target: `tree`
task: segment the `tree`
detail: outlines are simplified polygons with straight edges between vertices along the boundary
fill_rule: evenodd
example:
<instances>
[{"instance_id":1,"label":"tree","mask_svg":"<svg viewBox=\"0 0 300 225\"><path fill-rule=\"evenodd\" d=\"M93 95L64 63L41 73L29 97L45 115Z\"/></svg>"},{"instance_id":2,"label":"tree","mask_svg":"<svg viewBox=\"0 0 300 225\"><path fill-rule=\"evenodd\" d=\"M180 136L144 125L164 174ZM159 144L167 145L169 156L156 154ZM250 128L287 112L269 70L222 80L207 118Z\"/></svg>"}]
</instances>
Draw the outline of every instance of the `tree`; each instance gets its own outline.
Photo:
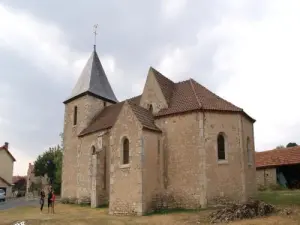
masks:
<instances>
[{"instance_id":1,"label":"tree","mask_svg":"<svg viewBox=\"0 0 300 225\"><path fill-rule=\"evenodd\" d=\"M277 149L286 148L283 146L285 145L280 145L275 148Z\"/></svg>"},{"instance_id":2,"label":"tree","mask_svg":"<svg viewBox=\"0 0 300 225\"><path fill-rule=\"evenodd\" d=\"M36 176L43 176L47 175L49 180L48 180L51 185L53 186L54 190L57 194L60 192L61 182L62 159L63 150L61 146L59 145L58 145L55 147L51 147L45 152L38 156L37 159L34 164L34 171Z\"/></svg>"},{"instance_id":3,"label":"tree","mask_svg":"<svg viewBox=\"0 0 300 225\"><path fill-rule=\"evenodd\" d=\"M298 146L295 142L292 142L288 143L286 147L289 148L289 147L293 147Z\"/></svg>"}]
</instances>

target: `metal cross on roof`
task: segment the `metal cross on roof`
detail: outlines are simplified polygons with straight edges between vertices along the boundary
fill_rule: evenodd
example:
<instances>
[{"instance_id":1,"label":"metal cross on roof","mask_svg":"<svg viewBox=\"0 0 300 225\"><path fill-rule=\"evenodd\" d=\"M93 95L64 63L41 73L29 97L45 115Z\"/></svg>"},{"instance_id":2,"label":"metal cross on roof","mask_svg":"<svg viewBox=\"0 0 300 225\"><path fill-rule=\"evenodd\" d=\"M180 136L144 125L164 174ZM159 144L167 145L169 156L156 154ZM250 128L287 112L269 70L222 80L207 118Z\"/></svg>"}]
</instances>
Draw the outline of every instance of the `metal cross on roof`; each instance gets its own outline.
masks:
<instances>
[{"instance_id":1,"label":"metal cross on roof","mask_svg":"<svg viewBox=\"0 0 300 225\"><path fill-rule=\"evenodd\" d=\"M94 33L93 31L94 35L94 50L96 50L96 36L98 33L97 32L98 24L96 24L92 27L94 27Z\"/></svg>"}]
</instances>

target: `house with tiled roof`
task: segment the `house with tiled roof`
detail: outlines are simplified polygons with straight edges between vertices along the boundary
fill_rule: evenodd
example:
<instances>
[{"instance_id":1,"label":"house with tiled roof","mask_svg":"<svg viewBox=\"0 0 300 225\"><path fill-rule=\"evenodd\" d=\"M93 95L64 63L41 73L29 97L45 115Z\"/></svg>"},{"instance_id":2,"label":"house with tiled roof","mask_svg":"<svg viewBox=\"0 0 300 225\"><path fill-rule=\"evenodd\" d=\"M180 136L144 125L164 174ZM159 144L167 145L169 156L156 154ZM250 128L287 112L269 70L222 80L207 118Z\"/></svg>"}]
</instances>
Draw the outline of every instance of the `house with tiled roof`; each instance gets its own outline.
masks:
<instances>
[{"instance_id":1,"label":"house with tiled roof","mask_svg":"<svg viewBox=\"0 0 300 225\"><path fill-rule=\"evenodd\" d=\"M2 189L6 192L6 196L9 197L10 197L12 193L13 177L13 171L14 163L16 160L13 156L9 150L9 146L8 142L4 142L6 143L2 146L0 146L0 189Z\"/></svg>"},{"instance_id":2,"label":"house with tiled roof","mask_svg":"<svg viewBox=\"0 0 300 225\"><path fill-rule=\"evenodd\" d=\"M193 79L189 79L176 83L152 67L149 68L143 91L140 95L119 102L116 97L102 66L97 53L94 49L77 82L71 94L65 102L64 133L63 141L64 149L62 173L62 183L61 198L76 198L79 202L90 198L92 208L109 202L109 213L119 215L142 215L155 209L162 203L168 207L192 208L207 207L217 197L221 196L243 201L256 194L255 175L254 132L253 125L255 120L242 109L216 95Z\"/></svg>"},{"instance_id":3,"label":"house with tiled roof","mask_svg":"<svg viewBox=\"0 0 300 225\"><path fill-rule=\"evenodd\" d=\"M280 185L284 187L291 188L300 188L300 173L299 175L300 167L300 146L294 146L296 147L282 148L278 148L273 150L258 152L256 152L256 170L257 170L256 174L257 182L258 186L266 186L266 187L274 185Z\"/></svg>"}]
</instances>

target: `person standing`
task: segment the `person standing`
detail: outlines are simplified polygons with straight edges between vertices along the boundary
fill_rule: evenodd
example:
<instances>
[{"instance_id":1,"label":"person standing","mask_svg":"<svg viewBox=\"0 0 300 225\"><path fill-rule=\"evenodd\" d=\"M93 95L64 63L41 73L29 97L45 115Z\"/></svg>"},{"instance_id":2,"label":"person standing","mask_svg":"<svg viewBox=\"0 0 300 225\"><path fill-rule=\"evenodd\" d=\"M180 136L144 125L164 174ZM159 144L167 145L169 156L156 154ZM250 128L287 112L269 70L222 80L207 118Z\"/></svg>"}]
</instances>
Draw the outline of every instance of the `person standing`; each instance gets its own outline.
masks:
<instances>
[{"instance_id":1,"label":"person standing","mask_svg":"<svg viewBox=\"0 0 300 225\"><path fill-rule=\"evenodd\" d=\"M48 214L49 212L49 208L51 213L52 209L52 191L53 190L49 189L48 196Z\"/></svg>"},{"instance_id":2,"label":"person standing","mask_svg":"<svg viewBox=\"0 0 300 225\"><path fill-rule=\"evenodd\" d=\"M52 200L51 198L52 206L52 212L54 215L54 205L56 197L54 192L52 189Z\"/></svg>"},{"instance_id":3,"label":"person standing","mask_svg":"<svg viewBox=\"0 0 300 225\"><path fill-rule=\"evenodd\" d=\"M40 193L40 208L41 214L43 209L44 204L45 194L44 190L42 189Z\"/></svg>"}]
</instances>

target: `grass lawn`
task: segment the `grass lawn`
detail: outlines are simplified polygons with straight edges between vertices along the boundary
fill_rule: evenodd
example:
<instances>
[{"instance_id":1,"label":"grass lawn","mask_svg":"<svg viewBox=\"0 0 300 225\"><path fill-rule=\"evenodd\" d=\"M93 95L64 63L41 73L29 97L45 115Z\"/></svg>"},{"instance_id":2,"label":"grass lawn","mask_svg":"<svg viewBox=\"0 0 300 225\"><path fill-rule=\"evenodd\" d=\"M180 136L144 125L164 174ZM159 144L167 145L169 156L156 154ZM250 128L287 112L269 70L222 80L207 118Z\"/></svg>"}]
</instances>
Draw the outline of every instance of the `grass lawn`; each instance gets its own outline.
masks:
<instances>
[{"instance_id":1,"label":"grass lawn","mask_svg":"<svg viewBox=\"0 0 300 225\"><path fill-rule=\"evenodd\" d=\"M280 191L267 191L259 192L258 194L258 198L268 203L276 205L280 205L287 206L291 205L298 206L300 207L300 191L298 190L284 190Z\"/></svg>"},{"instance_id":2,"label":"grass lawn","mask_svg":"<svg viewBox=\"0 0 300 225\"><path fill-rule=\"evenodd\" d=\"M156 214L140 217L126 217L108 216L106 208L92 209L88 207L82 207L75 205L70 205L56 204L56 214L47 214L47 207L43 214L40 214L38 206L34 207L23 207L0 211L0 225L12 225L15 221L25 220L27 225L85 225L129 225L158 224L162 225L191 224L209 224L208 217L211 210L205 210L197 212L185 211L187 212L174 212L166 214ZM237 225L252 225L263 224L292 225L300 224L300 191L266 191L259 193L258 197L266 202L282 206L290 206L296 209L296 213L291 216L274 215L266 218L261 218L234 222L228 224Z\"/></svg>"}]
</instances>

